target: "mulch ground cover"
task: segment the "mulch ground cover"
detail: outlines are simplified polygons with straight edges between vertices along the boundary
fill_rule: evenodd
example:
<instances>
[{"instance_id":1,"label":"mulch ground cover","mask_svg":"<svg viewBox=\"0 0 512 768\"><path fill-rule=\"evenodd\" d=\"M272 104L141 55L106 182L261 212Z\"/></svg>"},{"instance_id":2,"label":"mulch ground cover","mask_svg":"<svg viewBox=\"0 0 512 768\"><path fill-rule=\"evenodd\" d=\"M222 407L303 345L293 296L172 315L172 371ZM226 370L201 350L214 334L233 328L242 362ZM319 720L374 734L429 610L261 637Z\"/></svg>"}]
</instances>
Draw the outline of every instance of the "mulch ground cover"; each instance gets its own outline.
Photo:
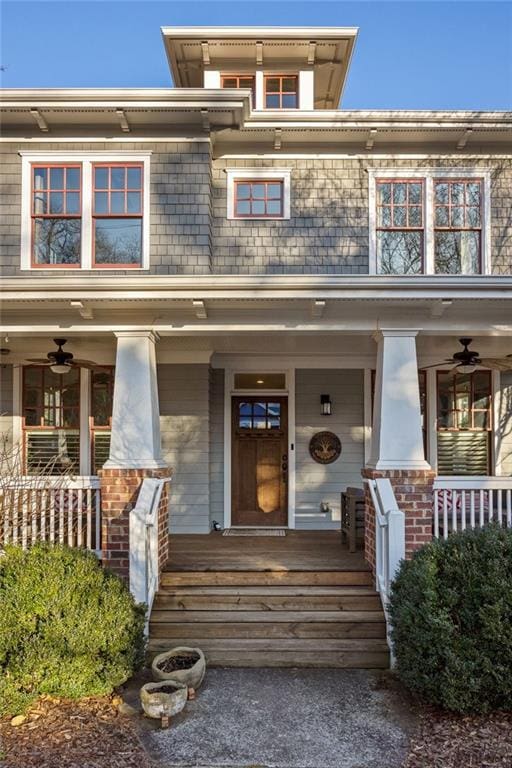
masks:
<instances>
[{"instance_id":1,"label":"mulch ground cover","mask_svg":"<svg viewBox=\"0 0 512 768\"><path fill-rule=\"evenodd\" d=\"M107 697L72 701L41 699L21 725L13 726L8 719L0 721L0 768L155 768L138 739L139 718L122 715L118 711L119 698ZM454 715L431 708L419 708L419 725L411 740L410 751L401 768L512 768L512 712L501 712L480 716L468 716Z\"/></svg>"},{"instance_id":2,"label":"mulch ground cover","mask_svg":"<svg viewBox=\"0 0 512 768\"><path fill-rule=\"evenodd\" d=\"M80 701L59 701L51 699L43 699L32 709L23 723L17 726L11 725L10 720L0 720L0 768L152 768L153 764L149 759L138 738L134 719L118 713L116 698L105 698L91 698Z\"/></svg>"},{"instance_id":3,"label":"mulch ground cover","mask_svg":"<svg viewBox=\"0 0 512 768\"><path fill-rule=\"evenodd\" d=\"M500 712L479 716L466 716L451 714L437 710L426 708L420 712L419 728L411 740L410 752L402 768L512 768L512 712Z\"/></svg>"}]
</instances>

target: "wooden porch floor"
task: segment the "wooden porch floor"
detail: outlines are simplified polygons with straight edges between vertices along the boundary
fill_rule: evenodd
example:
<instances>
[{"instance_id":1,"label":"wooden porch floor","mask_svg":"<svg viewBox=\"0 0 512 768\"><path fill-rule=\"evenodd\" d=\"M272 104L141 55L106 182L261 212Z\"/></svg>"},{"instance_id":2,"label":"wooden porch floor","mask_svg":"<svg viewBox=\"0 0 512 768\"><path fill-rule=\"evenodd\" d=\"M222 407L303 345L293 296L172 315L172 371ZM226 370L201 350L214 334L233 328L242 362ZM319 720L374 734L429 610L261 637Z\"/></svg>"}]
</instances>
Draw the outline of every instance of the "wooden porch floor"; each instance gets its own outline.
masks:
<instances>
[{"instance_id":1,"label":"wooden porch floor","mask_svg":"<svg viewBox=\"0 0 512 768\"><path fill-rule=\"evenodd\" d=\"M225 537L221 533L199 534L171 534L169 539L170 549L170 557L164 570L168 572L179 571L370 571L361 550L351 554L341 542L340 532L336 531L288 531L284 537Z\"/></svg>"}]
</instances>

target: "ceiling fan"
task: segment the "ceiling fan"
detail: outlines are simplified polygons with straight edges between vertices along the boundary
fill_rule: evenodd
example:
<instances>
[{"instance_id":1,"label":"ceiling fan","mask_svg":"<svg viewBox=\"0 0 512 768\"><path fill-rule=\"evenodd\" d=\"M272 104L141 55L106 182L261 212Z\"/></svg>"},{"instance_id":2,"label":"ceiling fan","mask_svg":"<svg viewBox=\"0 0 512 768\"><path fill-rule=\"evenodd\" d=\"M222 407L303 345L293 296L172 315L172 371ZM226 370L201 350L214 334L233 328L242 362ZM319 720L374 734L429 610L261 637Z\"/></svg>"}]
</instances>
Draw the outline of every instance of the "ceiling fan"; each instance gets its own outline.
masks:
<instances>
[{"instance_id":1,"label":"ceiling fan","mask_svg":"<svg viewBox=\"0 0 512 768\"><path fill-rule=\"evenodd\" d=\"M56 338L52 340L57 345L58 349L48 353L46 358L38 359L27 359L27 362L41 364L49 366L52 371L57 374L64 374L68 372L73 368L77 368L81 367L88 368L95 368L97 364L92 361L74 358L72 353L64 351L62 348L68 340L60 338Z\"/></svg>"},{"instance_id":2,"label":"ceiling fan","mask_svg":"<svg viewBox=\"0 0 512 768\"><path fill-rule=\"evenodd\" d=\"M512 370L512 354L504 357L494 358L481 358L479 352L468 348L472 342L471 338L464 337L459 339L460 344L463 346L463 350L456 352L453 356L433 365L422 367L422 370L444 366L448 363L452 363L452 369L457 368L463 373L470 373L477 367L483 367L503 371Z\"/></svg>"}]
</instances>

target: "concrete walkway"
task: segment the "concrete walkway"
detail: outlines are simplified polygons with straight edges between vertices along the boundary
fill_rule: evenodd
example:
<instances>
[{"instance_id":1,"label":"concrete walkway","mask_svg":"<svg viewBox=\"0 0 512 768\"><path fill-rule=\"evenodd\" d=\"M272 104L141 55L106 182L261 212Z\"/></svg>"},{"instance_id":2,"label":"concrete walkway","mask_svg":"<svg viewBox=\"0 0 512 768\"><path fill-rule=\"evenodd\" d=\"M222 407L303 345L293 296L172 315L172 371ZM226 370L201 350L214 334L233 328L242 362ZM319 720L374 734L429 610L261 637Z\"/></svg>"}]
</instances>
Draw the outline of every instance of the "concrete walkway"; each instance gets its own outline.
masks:
<instances>
[{"instance_id":1,"label":"concrete walkway","mask_svg":"<svg viewBox=\"0 0 512 768\"><path fill-rule=\"evenodd\" d=\"M407 751L409 735L416 722L401 691L388 674L336 669L209 669L204 683L197 696L173 722L169 730L160 730L153 721L145 721L141 737L148 752L158 765L167 768L326 768L399 768Z\"/></svg>"}]
</instances>

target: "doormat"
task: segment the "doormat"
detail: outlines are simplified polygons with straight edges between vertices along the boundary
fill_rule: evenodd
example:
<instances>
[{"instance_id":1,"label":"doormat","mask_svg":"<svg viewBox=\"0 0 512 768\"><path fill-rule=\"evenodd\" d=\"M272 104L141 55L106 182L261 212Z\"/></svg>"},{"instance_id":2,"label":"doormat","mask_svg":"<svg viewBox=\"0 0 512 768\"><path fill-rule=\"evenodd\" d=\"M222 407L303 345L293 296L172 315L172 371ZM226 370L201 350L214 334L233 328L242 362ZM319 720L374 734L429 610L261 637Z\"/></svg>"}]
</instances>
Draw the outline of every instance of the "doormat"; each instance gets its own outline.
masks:
<instances>
[{"instance_id":1,"label":"doormat","mask_svg":"<svg viewBox=\"0 0 512 768\"><path fill-rule=\"evenodd\" d=\"M287 532L283 529L264 528L252 529L238 529L230 528L224 530L222 535L225 536L285 536Z\"/></svg>"}]
</instances>

